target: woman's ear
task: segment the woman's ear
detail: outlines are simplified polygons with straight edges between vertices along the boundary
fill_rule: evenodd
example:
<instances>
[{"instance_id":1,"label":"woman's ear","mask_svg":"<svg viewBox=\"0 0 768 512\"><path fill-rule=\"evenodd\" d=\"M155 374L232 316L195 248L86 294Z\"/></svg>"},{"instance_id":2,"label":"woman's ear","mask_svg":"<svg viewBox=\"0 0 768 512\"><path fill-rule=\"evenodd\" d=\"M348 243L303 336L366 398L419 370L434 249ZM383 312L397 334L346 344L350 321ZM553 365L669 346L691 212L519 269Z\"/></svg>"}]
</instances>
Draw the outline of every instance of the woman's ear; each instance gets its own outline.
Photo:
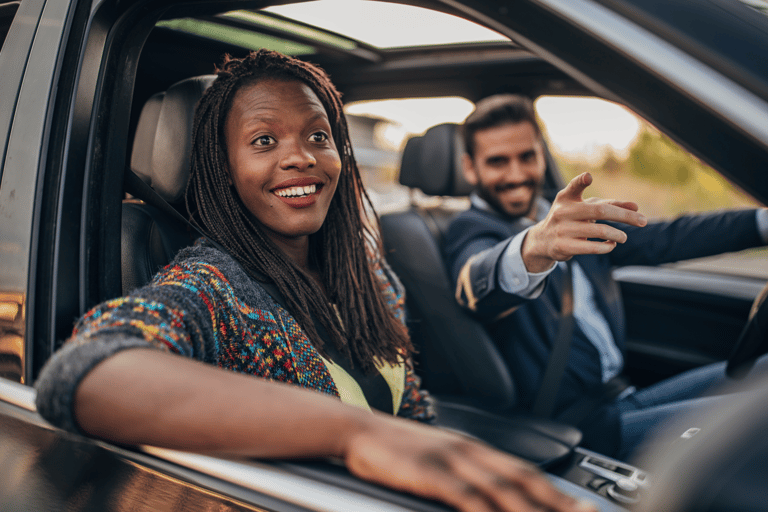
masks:
<instances>
[{"instance_id":1,"label":"woman's ear","mask_svg":"<svg viewBox=\"0 0 768 512\"><path fill-rule=\"evenodd\" d=\"M466 180L471 186L476 186L479 180L477 174L477 172L474 166L473 161L469 154L465 153L462 158L462 162L463 172Z\"/></svg>"}]
</instances>

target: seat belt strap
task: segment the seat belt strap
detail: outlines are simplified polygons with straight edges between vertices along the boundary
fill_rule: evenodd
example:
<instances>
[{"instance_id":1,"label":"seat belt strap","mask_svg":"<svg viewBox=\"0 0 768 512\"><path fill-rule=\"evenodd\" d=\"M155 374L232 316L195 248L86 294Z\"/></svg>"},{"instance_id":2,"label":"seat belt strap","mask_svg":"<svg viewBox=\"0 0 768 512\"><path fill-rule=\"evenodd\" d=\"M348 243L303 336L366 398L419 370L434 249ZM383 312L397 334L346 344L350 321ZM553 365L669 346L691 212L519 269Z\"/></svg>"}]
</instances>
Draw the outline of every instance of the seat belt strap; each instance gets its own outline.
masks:
<instances>
[{"instance_id":1,"label":"seat belt strap","mask_svg":"<svg viewBox=\"0 0 768 512\"><path fill-rule=\"evenodd\" d=\"M580 399L575 402L555 418L557 420L567 424L577 426L591 414L603 405L612 402L621 396L630 386L628 379L623 376L619 375L604 383Z\"/></svg>"},{"instance_id":2,"label":"seat belt strap","mask_svg":"<svg viewBox=\"0 0 768 512\"><path fill-rule=\"evenodd\" d=\"M557 333L552 351L543 377L541 386L534 401L532 410L533 414L541 417L550 418L554 411L557 396L567 364L574 331L574 319L573 312L574 306L571 262L567 261L562 268L561 314Z\"/></svg>"}]
</instances>

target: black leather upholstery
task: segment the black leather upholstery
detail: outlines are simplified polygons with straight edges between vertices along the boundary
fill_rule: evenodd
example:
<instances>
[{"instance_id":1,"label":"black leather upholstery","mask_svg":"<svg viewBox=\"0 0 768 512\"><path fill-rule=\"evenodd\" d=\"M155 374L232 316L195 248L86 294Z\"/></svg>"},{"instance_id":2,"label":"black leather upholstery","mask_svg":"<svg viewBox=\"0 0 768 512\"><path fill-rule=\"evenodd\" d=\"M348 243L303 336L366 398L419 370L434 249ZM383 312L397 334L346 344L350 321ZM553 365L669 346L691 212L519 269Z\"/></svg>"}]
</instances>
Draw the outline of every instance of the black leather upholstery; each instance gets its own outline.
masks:
<instances>
[{"instance_id":1,"label":"black leather upholstery","mask_svg":"<svg viewBox=\"0 0 768 512\"><path fill-rule=\"evenodd\" d=\"M168 202L173 204L180 200L185 190L189 177L193 119L196 103L215 78L213 74L183 80L171 86L166 92L157 94L148 101L142 111L137 127L131 159L131 169Z\"/></svg>"},{"instance_id":2,"label":"black leather upholstery","mask_svg":"<svg viewBox=\"0 0 768 512\"><path fill-rule=\"evenodd\" d=\"M182 209L182 197L189 177L192 124L195 106L205 90L212 82L215 76L202 76L184 80L173 85L166 91L152 96L143 107L134 137L131 159L131 170L168 202ZM133 200L123 202L121 239L122 290L124 294L147 283L158 270L170 261L178 250L192 242L194 237L187 226L149 205Z\"/></svg>"},{"instance_id":3,"label":"black leather upholstery","mask_svg":"<svg viewBox=\"0 0 768 512\"><path fill-rule=\"evenodd\" d=\"M464 313L456 302L443 261L440 247L446 228L457 211L439 207L421 208L415 206L407 211L383 215L381 219L382 234L388 261L407 289L407 303L410 321L409 328L420 352L418 369L426 387L436 394L469 396L477 400L480 405L498 410L512 409L516 402L514 381L498 350L482 325ZM463 177L460 161L463 151L455 124L442 124L429 129L423 136L408 141L403 156L400 178L402 184L418 188L426 193L453 196L467 195L472 188Z\"/></svg>"},{"instance_id":4,"label":"black leather upholstery","mask_svg":"<svg viewBox=\"0 0 768 512\"><path fill-rule=\"evenodd\" d=\"M457 304L441 254L442 238L451 220L459 212L441 206L426 208L415 206L406 211L381 216L382 235L388 261L405 286L410 331L419 352L417 370L422 377L424 386L439 398L437 408L439 425L469 433L499 448L546 467L566 459L582 438L580 430L554 422L517 413L514 380L504 360L483 326L465 313ZM399 183L418 189L430 195L465 196L472 190L464 178L461 163L463 149L454 124L443 124L429 129L423 136L410 139L404 151Z\"/></svg>"},{"instance_id":5,"label":"black leather upholstery","mask_svg":"<svg viewBox=\"0 0 768 512\"><path fill-rule=\"evenodd\" d=\"M428 195L437 196L468 196L473 187L465 180L462 168L463 146L456 124L446 123L431 127L424 136L411 138L406 145L403 155L399 180L401 184L412 188L416 188Z\"/></svg>"}]
</instances>

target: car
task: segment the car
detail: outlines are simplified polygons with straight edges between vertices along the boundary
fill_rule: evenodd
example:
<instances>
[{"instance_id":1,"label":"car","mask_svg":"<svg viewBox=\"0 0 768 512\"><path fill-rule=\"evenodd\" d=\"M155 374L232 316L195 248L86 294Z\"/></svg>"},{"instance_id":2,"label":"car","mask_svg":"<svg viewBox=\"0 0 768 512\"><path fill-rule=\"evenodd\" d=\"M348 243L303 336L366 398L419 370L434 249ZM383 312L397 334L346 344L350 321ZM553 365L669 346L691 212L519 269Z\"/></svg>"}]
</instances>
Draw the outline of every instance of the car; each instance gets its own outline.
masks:
<instances>
[{"instance_id":1,"label":"car","mask_svg":"<svg viewBox=\"0 0 768 512\"><path fill-rule=\"evenodd\" d=\"M320 5L228 0L0 0L0 372L0 510L17 510L446 510L445 506L362 482L332 461L256 461L230 460L151 447L124 447L64 432L47 424L35 411L33 385L43 364L70 334L74 320L100 301L121 295L125 288L123 213L139 200L126 198L133 152L140 148L134 138L145 103L185 79L210 74L225 52L237 55L264 46L315 62L328 71L346 103L397 98L458 96L473 102L496 92L517 92L532 96L594 96L623 104L751 196L757 204L768 204L768 8L761 0L567 0L419 0L407 3L321 0ZM634 506L636 489L647 494L688 479L678 465L693 459L677 451L656 482L652 467L626 465L576 447L579 435L568 426L515 414L512 381L505 381L497 361L492 364L502 375L490 379L481 369L459 376L455 362L441 360L426 323L410 325L423 349L419 367L426 385L445 400L447 417L460 427L538 462L565 491L592 499L605 511ZM629 375L638 383L647 384L696 366L727 358L765 285L766 275L725 273L715 262L715 273L702 266L616 269L627 311ZM365 117L353 119L360 162L382 172L400 159L366 147L377 124ZM412 35L424 36L432 25L440 29L423 42L366 43L365 19L391 33L397 25L410 26ZM446 19L469 22L493 30L455 43L434 37L463 35L465 28L451 28ZM751 496L756 500L765 487L759 482L740 493ZM384 196L382 208L389 215L412 207L388 204ZM744 418L744 405L727 415L734 425ZM327 26L311 11L347 24ZM492 396L499 382L506 382L506 397ZM697 481L726 482L716 473ZM412 22L423 14L444 21ZM718 467L717 462L695 459L701 467ZM731 451L727 455L745 461L747 452ZM413 323L433 312L413 311ZM563 178L549 175L554 188Z\"/></svg>"}]
</instances>

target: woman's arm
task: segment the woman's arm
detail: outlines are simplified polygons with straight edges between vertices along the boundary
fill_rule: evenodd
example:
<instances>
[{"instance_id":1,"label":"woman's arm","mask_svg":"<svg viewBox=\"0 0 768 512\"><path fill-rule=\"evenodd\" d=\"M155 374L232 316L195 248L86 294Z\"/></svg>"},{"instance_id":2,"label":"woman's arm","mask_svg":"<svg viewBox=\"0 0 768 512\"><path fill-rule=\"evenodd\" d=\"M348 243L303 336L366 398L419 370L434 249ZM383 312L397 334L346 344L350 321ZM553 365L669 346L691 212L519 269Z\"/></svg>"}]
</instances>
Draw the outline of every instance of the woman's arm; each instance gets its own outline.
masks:
<instances>
[{"instance_id":1,"label":"woman's arm","mask_svg":"<svg viewBox=\"0 0 768 512\"><path fill-rule=\"evenodd\" d=\"M580 504L556 490L534 466L466 438L416 423L347 406L330 397L288 385L221 370L189 359L151 349L136 348L122 351L99 363L81 382L75 394L75 417L82 430L93 436L123 444L146 444L196 452L265 458L316 457L336 457L342 459L352 473L367 480L425 497L441 500L463 511L529 511L547 509L558 511L588 510Z\"/></svg>"}]
</instances>

